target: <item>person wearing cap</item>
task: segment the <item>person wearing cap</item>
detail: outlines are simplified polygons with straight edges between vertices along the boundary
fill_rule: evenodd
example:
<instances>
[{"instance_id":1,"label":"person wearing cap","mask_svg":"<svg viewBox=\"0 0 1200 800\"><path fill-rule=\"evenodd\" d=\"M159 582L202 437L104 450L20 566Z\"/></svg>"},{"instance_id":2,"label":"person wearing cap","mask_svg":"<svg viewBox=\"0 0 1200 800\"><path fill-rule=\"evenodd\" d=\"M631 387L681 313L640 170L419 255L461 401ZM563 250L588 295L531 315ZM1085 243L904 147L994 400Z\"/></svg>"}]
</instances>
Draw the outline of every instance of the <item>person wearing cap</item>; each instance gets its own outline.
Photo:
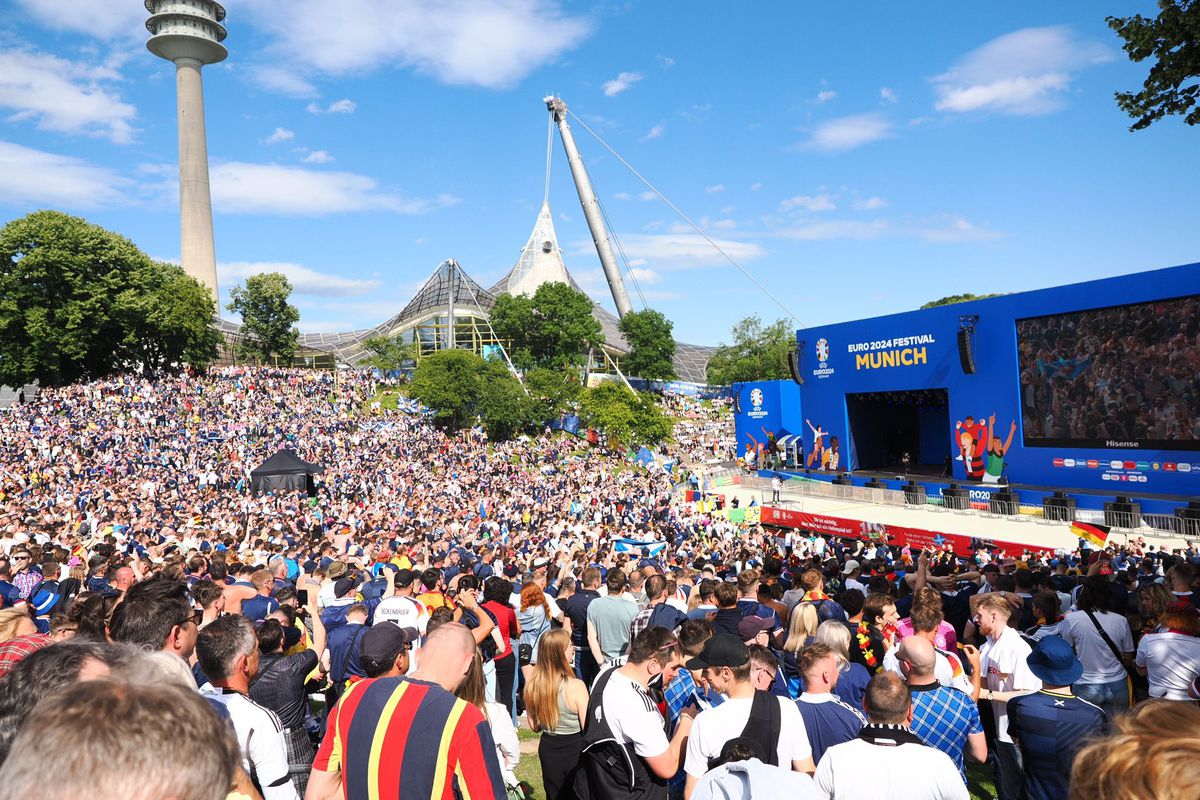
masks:
<instances>
[{"instance_id":1,"label":"person wearing cap","mask_svg":"<svg viewBox=\"0 0 1200 800\"><path fill-rule=\"evenodd\" d=\"M700 654L686 662L687 670L701 672L704 680L711 688L727 696L725 702L697 714L688 737L684 768L687 775L684 796L690 798L698 782L711 767L726 742L740 734L760 742L769 764L811 774L815 768L803 718L795 704L789 699L756 690L751 679L750 655L746 644L733 636L718 633L705 642Z\"/></svg>"},{"instance_id":2,"label":"person wearing cap","mask_svg":"<svg viewBox=\"0 0 1200 800\"><path fill-rule=\"evenodd\" d=\"M415 627L402 626L389 622L377 622L362 635L359 647L359 656L366 678L401 677L408 673L410 667L412 646L421 636Z\"/></svg>"},{"instance_id":3,"label":"person wearing cap","mask_svg":"<svg viewBox=\"0 0 1200 800\"><path fill-rule=\"evenodd\" d=\"M1100 707L1073 694L1072 689L1084 673L1084 667L1064 638L1051 635L1039 640L1026 659L1029 670L1042 681L1042 687L1038 692L1013 698L1007 704L1009 733L1021 751L1026 793L1029 800L1065 800L1068 796L1070 775L1075 756L1091 738L1108 733L1109 718Z\"/></svg>"},{"instance_id":4,"label":"person wearing cap","mask_svg":"<svg viewBox=\"0 0 1200 800\"><path fill-rule=\"evenodd\" d=\"M394 594L382 600L375 610L374 622L389 621L401 627L411 627L421 632L425 630L428 620L428 612L425 606L413 597L413 590L415 579L414 573L408 569L395 569L390 564L385 566L385 571L394 572L391 581L394 586Z\"/></svg>"},{"instance_id":5,"label":"person wearing cap","mask_svg":"<svg viewBox=\"0 0 1200 800\"><path fill-rule=\"evenodd\" d=\"M738 624L738 638L747 645L752 645L756 644L767 648L770 643L770 635L773 624L772 620L759 616L746 616Z\"/></svg>"},{"instance_id":6,"label":"person wearing cap","mask_svg":"<svg viewBox=\"0 0 1200 800\"><path fill-rule=\"evenodd\" d=\"M843 578L844 590L856 589L863 593L864 597L868 595L869 591L868 587L859 580L862 574L861 564L858 560L850 559L843 566L841 572Z\"/></svg>"},{"instance_id":7,"label":"person wearing cap","mask_svg":"<svg viewBox=\"0 0 1200 800\"><path fill-rule=\"evenodd\" d=\"M954 764L944 752L926 745L910 728L913 712L911 694L907 685L895 674L883 673L872 677L862 703L868 720L853 740L829 747L817 768L814 780L820 796L826 800L849 798L856 800L968 800L969 794Z\"/></svg>"}]
</instances>

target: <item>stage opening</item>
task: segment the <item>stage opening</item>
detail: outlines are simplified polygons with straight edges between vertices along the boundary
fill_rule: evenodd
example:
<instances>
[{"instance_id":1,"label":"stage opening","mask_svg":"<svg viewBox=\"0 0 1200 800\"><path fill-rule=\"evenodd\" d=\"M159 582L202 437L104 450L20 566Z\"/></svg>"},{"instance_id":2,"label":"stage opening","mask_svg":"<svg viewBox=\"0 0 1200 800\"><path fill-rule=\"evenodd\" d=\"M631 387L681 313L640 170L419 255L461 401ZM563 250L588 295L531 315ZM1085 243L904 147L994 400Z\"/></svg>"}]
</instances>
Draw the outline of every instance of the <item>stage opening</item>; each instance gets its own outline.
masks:
<instances>
[{"instance_id":1,"label":"stage opening","mask_svg":"<svg viewBox=\"0 0 1200 800\"><path fill-rule=\"evenodd\" d=\"M851 436L852 468L859 470L904 472L903 455L909 453L909 471L918 474L940 474L952 445L947 392L945 388L847 394L846 401Z\"/></svg>"}]
</instances>

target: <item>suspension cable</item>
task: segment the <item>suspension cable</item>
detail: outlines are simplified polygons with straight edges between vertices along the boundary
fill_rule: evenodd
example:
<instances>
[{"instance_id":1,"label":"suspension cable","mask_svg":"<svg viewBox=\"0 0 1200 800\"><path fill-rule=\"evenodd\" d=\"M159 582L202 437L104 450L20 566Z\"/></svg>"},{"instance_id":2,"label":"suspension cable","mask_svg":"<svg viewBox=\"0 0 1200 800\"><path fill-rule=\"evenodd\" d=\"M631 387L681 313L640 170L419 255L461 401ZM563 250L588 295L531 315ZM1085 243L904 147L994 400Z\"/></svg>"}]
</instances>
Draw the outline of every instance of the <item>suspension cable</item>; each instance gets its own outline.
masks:
<instances>
[{"instance_id":1,"label":"suspension cable","mask_svg":"<svg viewBox=\"0 0 1200 800\"><path fill-rule=\"evenodd\" d=\"M756 286L794 321L800 327L804 327L795 315L757 279L722 248L699 226L651 183L576 114L568 109L567 113L583 128L643 183L732 265Z\"/></svg>"}]
</instances>

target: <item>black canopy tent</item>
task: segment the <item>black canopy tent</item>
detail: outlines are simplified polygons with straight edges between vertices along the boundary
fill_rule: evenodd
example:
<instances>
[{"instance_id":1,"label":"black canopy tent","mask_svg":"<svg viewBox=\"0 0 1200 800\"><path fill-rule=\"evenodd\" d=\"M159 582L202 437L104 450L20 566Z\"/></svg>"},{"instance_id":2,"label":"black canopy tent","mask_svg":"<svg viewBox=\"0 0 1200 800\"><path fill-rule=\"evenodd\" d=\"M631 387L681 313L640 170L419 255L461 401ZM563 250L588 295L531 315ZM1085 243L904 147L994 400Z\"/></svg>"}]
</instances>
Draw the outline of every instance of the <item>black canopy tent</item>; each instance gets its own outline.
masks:
<instances>
[{"instance_id":1,"label":"black canopy tent","mask_svg":"<svg viewBox=\"0 0 1200 800\"><path fill-rule=\"evenodd\" d=\"M304 491L310 495L314 494L315 490L312 476L324 472L322 466L303 461L292 450L281 449L269 458L251 473L251 492L256 495L268 492Z\"/></svg>"}]
</instances>

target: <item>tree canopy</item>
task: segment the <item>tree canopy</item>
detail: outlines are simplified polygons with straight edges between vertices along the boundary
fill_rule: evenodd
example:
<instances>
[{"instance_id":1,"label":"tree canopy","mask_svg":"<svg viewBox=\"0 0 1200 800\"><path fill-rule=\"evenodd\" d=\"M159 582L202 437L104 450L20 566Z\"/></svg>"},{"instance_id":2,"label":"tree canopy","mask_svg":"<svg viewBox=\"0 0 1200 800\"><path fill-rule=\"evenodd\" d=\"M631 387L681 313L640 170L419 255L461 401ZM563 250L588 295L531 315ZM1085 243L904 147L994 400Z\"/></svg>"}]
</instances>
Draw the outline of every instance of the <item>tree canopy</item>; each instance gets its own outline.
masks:
<instances>
[{"instance_id":1,"label":"tree canopy","mask_svg":"<svg viewBox=\"0 0 1200 800\"><path fill-rule=\"evenodd\" d=\"M1200 0L1158 0L1160 14L1152 20L1139 14L1131 17L1107 17L1107 24L1124 40L1123 49L1133 61L1138 62L1153 58L1154 62L1140 92L1115 92L1118 107L1136 120L1129 130L1142 130L1167 115L1182 115L1189 126L1200 123L1200 45Z\"/></svg>"},{"instance_id":2,"label":"tree canopy","mask_svg":"<svg viewBox=\"0 0 1200 800\"><path fill-rule=\"evenodd\" d=\"M492 327L500 339L509 341L508 352L515 365L523 369L536 365L551 368L582 365L589 349L603 343L603 334L599 323L592 314L592 301L583 293L563 283L547 283L540 285L533 296L500 294L489 316Z\"/></svg>"},{"instance_id":3,"label":"tree canopy","mask_svg":"<svg viewBox=\"0 0 1200 800\"><path fill-rule=\"evenodd\" d=\"M407 363L415 360L416 348L413 344L404 342L400 336L379 336L366 339L363 344L369 355L362 362L364 366L377 368L385 372L392 372L398 370Z\"/></svg>"},{"instance_id":4,"label":"tree canopy","mask_svg":"<svg viewBox=\"0 0 1200 800\"><path fill-rule=\"evenodd\" d=\"M494 439L505 439L529 424L531 406L523 390L502 361L483 359L468 350L453 349L438 351L420 361L407 388L408 393L435 412L434 419L441 425L455 429L468 427L480 420Z\"/></svg>"},{"instance_id":5,"label":"tree canopy","mask_svg":"<svg viewBox=\"0 0 1200 800\"><path fill-rule=\"evenodd\" d=\"M531 409L530 413L532 422L538 424L544 423L559 417L579 398L583 388L580 383L578 375L573 372L539 367L535 367L526 371L524 375L525 386L530 395Z\"/></svg>"},{"instance_id":6,"label":"tree canopy","mask_svg":"<svg viewBox=\"0 0 1200 800\"><path fill-rule=\"evenodd\" d=\"M765 328L757 315L751 315L736 323L731 332L732 342L718 347L709 360L707 371L707 382L711 385L727 385L737 382L782 379L790 377L788 362L789 351L795 339L795 327L786 320L780 319Z\"/></svg>"},{"instance_id":7,"label":"tree canopy","mask_svg":"<svg viewBox=\"0 0 1200 800\"><path fill-rule=\"evenodd\" d=\"M959 294L951 295L927 302L919 307L922 309L928 309L958 303L1001 296L997 293L980 294L965 293Z\"/></svg>"},{"instance_id":8,"label":"tree canopy","mask_svg":"<svg viewBox=\"0 0 1200 800\"><path fill-rule=\"evenodd\" d=\"M653 399L646 394L630 392L622 383L607 381L583 392L579 405L579 414L581 422L588 427L602 431L608 436L611 448L616 449L624 445L651 445L670 440L673 429L672 422Z\"/></svg>"},{"instance_id":9,"label":"tree canopy","mask_svg":"<svg viewBox=\"0 0 1200 800\"><path fill-rule=\"evenodd\" d=\"M293 287L282 273L272 272L250 275L243 285L234 286L230 293L231 301L227 306L228 310L240 314L242 321L242 334L239 344L239 351L243 356L269 362L276 358L289 364L297 348L299 334L294 325L299 319L299 311L288 302Z\"/></svg>"},{"instance_id":10,"label":"tree canopy","mask_svg":"<svg viewBox=\"0 0 1200 800\"><path fill-rule=\"evenodd\" d=\"M142 369L154 372L188 364L202 368L216 359L220 336L213 326L215 307L208 290L180 268L152 260L126 238L78 218L54 211L38 211L8 223L0 232L0 383L17 385L35 380L50 385L93 379L120 370Z\"/></svg>"},{"instance_id":11,"label":"tree canopy","mask_svg":"<svg viewBox=\"0 0 1200 800\"><path fill-rule=\"evenodd\" d=\"M622 359L623 371L628 375L640 377L646 380L668 380L677 377L672 364L676 346L673 336L673 323L657 310L648 309L629 313L620 319L619 328L631 349L629 354Z\"/></svg>"}]
</instances>

